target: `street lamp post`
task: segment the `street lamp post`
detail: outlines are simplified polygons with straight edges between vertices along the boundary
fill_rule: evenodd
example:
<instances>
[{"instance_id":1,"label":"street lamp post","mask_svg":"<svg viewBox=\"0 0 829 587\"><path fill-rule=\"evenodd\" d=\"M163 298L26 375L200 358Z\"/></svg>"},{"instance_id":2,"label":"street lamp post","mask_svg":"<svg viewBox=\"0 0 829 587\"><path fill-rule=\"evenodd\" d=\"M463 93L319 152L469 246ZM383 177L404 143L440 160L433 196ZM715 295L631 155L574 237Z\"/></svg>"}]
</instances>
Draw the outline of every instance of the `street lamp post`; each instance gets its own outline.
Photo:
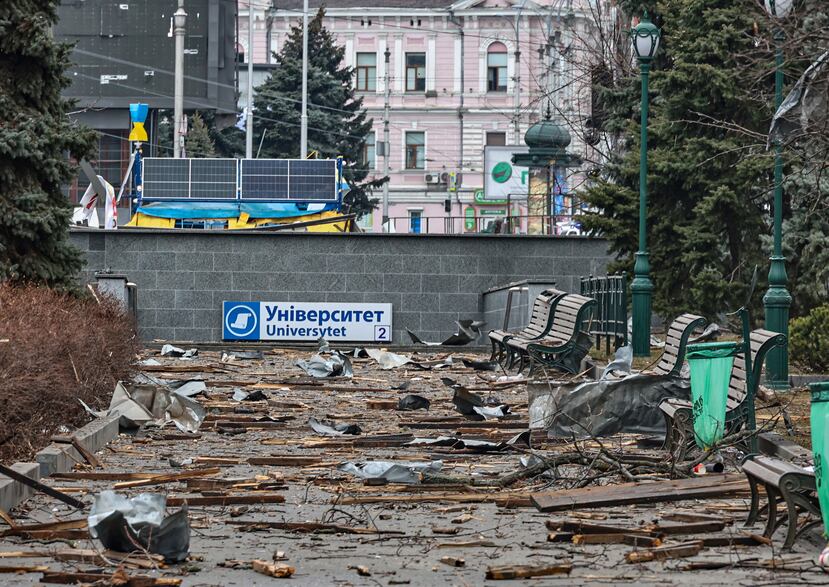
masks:
<instances>
[{"instance_id":1,"label":"street lamp post","mask_svg":"<svg viewBox=\"0 0 829 587\"><path fill-rule=\"evenodd\" d=\"M773 250L770 260L770 267L768 277L769 287L763 299L765 310L765 324L767 329L788 336L789 309L792 299L787 289L787 275L785 261L782 251L783 165L781 141L775 140L773 224ZM767 360L767 382L771 388L782 389L788 387L788 347L770 350ZM783 53L780 43L783 39L783 33L779 29L773 34L778 45L776 51L775 90L775 110L779 109L782 103L784 78L782 69L783 61ZM765 7L770 16L777 19L786 17L792 9L793 0L765 0Z\"/></svg>"},{"instance_id":2,"label":"street lamp post","mask_svg":"<svg viewBox=\"0 0 829 587\"><path fill-rule=\"evenodd\" d=\"M184 39L187 14L183 8L184 0L179 0L177 9L173 16L173 32L175 39L174 104L174 158L182 157L184 138L183 96L184 62Z\"/></svg>"},{"instance_id":3,"label":"street lamp post","mask_svg":"<svg viewBox=\"0 0 829 587\"><path fill-rule=\"evenodd\" d=\"M633 352L635 356L650 356L651 313L653 284L649 275L649 256L647 250L647 181L648 163L647 154L648 88L650 66L658 48L661 34L659 29L653 24L645 12L640 23L630 31L634 50L640 63L641 85L641 136L640 153L639 246L635 255L634 278L631 286L632 298L633 329L632 336Z\"/></svg>"}]
</instances>

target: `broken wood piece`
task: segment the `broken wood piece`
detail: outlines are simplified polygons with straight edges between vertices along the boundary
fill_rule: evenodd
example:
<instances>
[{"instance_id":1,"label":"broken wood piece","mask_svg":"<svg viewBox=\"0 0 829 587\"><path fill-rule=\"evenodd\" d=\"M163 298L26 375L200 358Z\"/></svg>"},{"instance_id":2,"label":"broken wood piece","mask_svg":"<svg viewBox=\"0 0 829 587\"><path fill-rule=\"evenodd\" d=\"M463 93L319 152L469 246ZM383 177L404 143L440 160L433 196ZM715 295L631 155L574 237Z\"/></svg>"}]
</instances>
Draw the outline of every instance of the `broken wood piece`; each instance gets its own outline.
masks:
<instances>
[{"instance_id":1,"label":"broken wood piece","mask_svg":"<svg viewBox=\"0 0 829 587\"><path fill-rule=\"evenodd\" d=\"M438 560L442 563L454 567L464 567L466 563L464 559L455 557L448 556L444 556Z\"/></svg>"},{"instance_id":2,"label":"broken wood piece","mask_svg":"<svg viewBox=\"0 0 829 587\"><path fill-rule=\"evenodd\" d=\"M574 534L572 537L572 542L577 545L600 544L630 544L635 546L650 547L655 547L660 545L661 541L658 537L630 534L611 533L609 534Z\"/></svg>"},{"instance_id":3,"label":"broken wood piece","mask_svg":"<svg viewBox=\"0 0 829 587\"><path fill-rule=\"evenodd\" d=\"M281 563L274 563L262 560L253 560L251 564L254 571L269 576L277 578L289 578L296 572L295 568L289 565Z\"/></svg>"},{"instance_id":4,"label":"broken wood piece","mask_svg":"<svg viewBox=\"0 0 829 587\"><path fill-rule=\"evenodd\" d=\"M264 494L248 493L239 495L201 496L184 496L168 497L166 502L167 506L176 507L186 504L189 506L221 506L251 504L285 503L285 495L278 494L262 493Z\"/></svg>"},{"instance_id":5,"label":"broken wood piece","mask_svg":"<svg viewBox=\"0 0 829 587\"><path fill-rule=\"evenodd\" d=\"M701 522L688 522L666 523L662 522L648 528L658 533L668 535L675 535L692 534L721 532L725 527L726 521L703 521Z\"/></svg>"},{"instance_id":6,"label":"broken wood piece","mask_svg":"<svg viewBox=\"0 0 829 587\"><path fill-rule=\"evenodd\" d=\"M115 490L172 483L189 479L219 474L221 470L217 467L212 468L193 470L167 474L161 474L145 479L122 482L112 485Z\"/></svg>"},{"instance_id":7,"label":"broken wood piece","mask_svg":"<svg viewBox=\"0 0 829 587\"><path fill-rule=\"evenodd\" d=\"M369 399L365 403L367 409L384 410L396 410L398 406L398 400Z\"/></svg>"},{"instance_id":8,"label":"broken wood piece","mask_svg":"<svg viewBox=\"0 0 829 587\"><path fill-rule=\"evenodd\" d=\"M628 483L540 493L535 493L530 496L533 503L539 511L548 512L568 510L576 508L592 508L633 504L680 501L728 495L748 490L748 483L744 476L737 474L725 474L675 480L670 480L647 483Z\"/></svg>"},{"instance_id":9,"label":"broken wood piece","mask_svg":"<svg viewBox=\"0 0 829 587\"><path fill-rule=\"evenodd\" d=\"M454 527L432 527L431 530L434 534L453 535L459 533L460 528L456 526Z\"/></svg>"},{"instance_id":10,"label":"broken wood piece","mask_svg":"<svg viewBox=\"0 0 829 587\"><path fill-rule=\"evenodd\" d=\"M371 576L371 573L367 566L360 565L349 565L348 569L357 571L358 575L363 576Z\"/></svg>"},{"instance_id":11,"label":"broken wood piece","mask_svg":"<svg viewBox=\"0 0 829 587\"><path fill-rule=\"evenodd\" d=\"M495 493L461 493L441 494L442 493L411 495L390 495L368 496L336 497L332 502L341 505L350 505L393 502L411 503L444 502L473 503L507 503L524 497L529 498L526 494L518 494L507 498L503 491Z\"/></svg>"},{"instance_id":12,"label":"broken wood piece","mask_svg":"<svg viewBox=\"0 0 829 587\"><path fill-rule=\"evenodd\" d=\"M0 537L13 536L22 536L39 531L43 532L73 530L82 530L86 531L87 527L87 519L76 519L54 522L24 525L17 525L10 529L0 532Z\"/></svg>"},{"instance_id":13,"label":"broken wood piece","mask_svg":"<svg viewBox=\"0 0 829 587\"><path fill-rule=\"evenodd\" d=\"M575 534L617 534L621 535L628 534L655 535L657 534L649 529L623 527L600 524L594 524L579 520L547 520L545 524L547 528L552 531L571 532Z\"/></svg>"},{"instance_id":14,"label":"broken wood piece","mask_svg":"<svg viewBox=\"0 0 829 587\"><path fill-rule=\"evenodd\" d=\"M305 466L318 464L322 462L322 458L317 456L295 456L280 456L258 457L252 457L247 460L248 464L253 465L282 466Z\"/></svg>"},{"instance_id":15,"label":"broken wood piece","mask_svg":"<svg viewBox=\"0 0 829 587\"><path fill-rule=\"evenodd\" d=\"M226 520L226 524L234 525L244 527L251 527L255 529L275 529L299 532L326 532L350 534L391 534L404 535L405 531L387 530L381 530L369 527L357 527L337 524L310 522L283 522L267 521L245 520Z\"/></svg>"},{"instance_id":16,"label":"broken wood piece","mask_svg":"<svg viewBox=\"0 0 829 587\"><path fill-rule=\"evenodd\" d=\"M86 508L86 504L66 494L56 490L40 482L23 475L4 465L0 464L0 473L40 492L50 496L70 506L81 510Z\"/></svg>"},{"instance_id":17,"label":"broken wood piece","mask_svg":"<svg viewBox=\"0 0 829 587\"><path fill-rule=\"evenodd\" d=\"M80 480L103 481L126 481L133 480L148 479L158 475L162 475L163 473L116 472L84 471L72 471L61 473L53 473L50 477L57 480Z\"/></svg>"},{"instance_id":18,"label":"broken wood piece","mask_svg":"<svg viewBox=\"0 0 829 587\"><path fill-rule=\"evenodd\" d=\"M46 566L12 566L0 565L0 574L12 574L35 573L41 573L48 572L50 569Z\"/></svg>"},{"instance_id":19,"label":"broken wood piece","mask_svg":"<svg viewBox=\"0 0 829 587\"><path fill-rule=\"evenodd\" d=\"M696 555L702 550L704 542L700 540L673 545L641 550L632 551L626 554L625 558L628 563L640 563L653 561L679 558L683 558Z\"/></svg>"},{"instance_id":20,"label":"broken wood piece","mask_svg":"<svg viewBox=\"0 0 829 587\"><path fill-rule=\"evenodd\" d=\"M50 437L53 442L71 444L92 467L97 468L104 468L100 462L91 451L90 451L74 436L69 436L58 435Z\"/></svg>"},{"instance_id":21,"label":"broken wood piece","mask_svg":"<svg viewBox=\"0 0 829 587\"><path fill-rule=\"evenodd\" d=\"M486 576L486 580L505 580L562 574L569 574L572 570L572 564L559 564L555 565L537 565L533 566L523 565L508 565L492 567L487 567Z\"/></svg>"},{"instance_id":22,"label":"broken wood piece","mask_svg":"<svg viewBox=\"0 0 829 587\"><path fill-rule=\"evenodd\" d=\"M152 577L144 575L127 575L122 570L114 573L70 572L51 571L46 569L40 583L62 584L93 583L104 585L118 585L122 587L175 587L181 585L183 579L179 578Z\"/></svg>"},{"instance_id":23,"label":"broken wood piece","mask_svg":"<svg viewBox=\"0 0 829 587\"><path fill-rule=\"evenodd\" d=\"M492 541L480 539L482 540L461 541L457 542L439 543L436 548L458 548L481 547L489 548L492 547L497 547L497 544Z\"/></svg>"}]
</instances>

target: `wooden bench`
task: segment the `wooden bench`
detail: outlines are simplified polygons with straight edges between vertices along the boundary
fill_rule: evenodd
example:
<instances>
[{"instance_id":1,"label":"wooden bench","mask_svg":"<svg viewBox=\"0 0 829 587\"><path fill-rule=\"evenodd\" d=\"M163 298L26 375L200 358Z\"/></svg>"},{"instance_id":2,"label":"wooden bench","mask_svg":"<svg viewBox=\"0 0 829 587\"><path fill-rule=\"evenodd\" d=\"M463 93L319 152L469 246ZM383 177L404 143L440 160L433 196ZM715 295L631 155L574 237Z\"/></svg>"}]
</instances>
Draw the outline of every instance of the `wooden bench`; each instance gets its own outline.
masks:
<instances>
[{"instance_id":1,"label":"wooden bench","mask_svg":"<svg viewBox=\"0 0 829 587\"><path fill-rule=\"evenodd\" d=\"M549 289L544 291L534 299L532 312L528 325L519 332L511 332L507 330L491 330L488 335L492 346L492 354L490 360L497 360L502 364L509 356L509 352L505 342L508 338L517 337L530 339L541 338L549 332L552 322L556 302L567 293L556 289Z\"/></svg>"},{"instance_id":2,"label":"wooden bench","mask_svg":"<svg viewBox=\"0 0 829 587\"><path fill-rule=\"evenodd\" d=\"M688 341L694 330L704 327L707 321L704 317L687 313L681 315L672 322L666 334L665 348L653 370L657 375L678 376L682 369Z\"/></svg>"},{"instance_id":3,"label":"wooden bench","mask_svg":"<svg viewBox=\"0 0 829 587\"><path fill-rule=\"evenodd\" d=\"M768 516L763 535L770 539L779 526L786 522L787 532L783 547L787 550L791 549L799 534L815 524L822 523L820 508L816 492L816 480L814 471L806 468L813 465L811 451L775 435L767 434L759 437L760 450L771 454L749 455L743 463L742 468L747 477L751 491L751 507L745 526L753 526L761 514L759 485L763 485L766 493ZM798 529L798 517L800 512L807 512L813 515L816 519ZM777 510L778 502L783 502L787 510L778 519Z\"/></svg>"},{"instance_id":4,"label":"wooden bench","mask_svg":"<svg viewBox=\"0 0 829 587\"><path fill-rule=\"evenodd\" d=\"M724 436L736 433L743 427L748 418L748 392L755 396L761 376L763 364L767 353L773 348L784 345L786 341L785 335L761 329L750 332L751 380L752 389L746 388L748 380L744 353L735 357L730 377L726 413ZM682 458L688 448L694 445L692 406L690 401L672 398L663 401L659 406L666 421L666 436L663 448L671 452L679 451L677 456Z\"/></svg>"},{"instance_id":5,"label":"wooden bench","mask_svg":"<svg viewBox=\"0 0 829 587\"><path fill-rule=\"evenodd\" d=\"M561 369L571 373L578 372L580 362L592 345L592 339L587 331L586 325L596 304L596 300L577 294L567 294L557 302L554 310L552 324L547 334L543 338L531 339L516 337L507 340L506 344L511 354L510 367L514 364L516 356L519 360L519 374L529 364L531 374L536 365Z\"/></svg>"}]
</instances>

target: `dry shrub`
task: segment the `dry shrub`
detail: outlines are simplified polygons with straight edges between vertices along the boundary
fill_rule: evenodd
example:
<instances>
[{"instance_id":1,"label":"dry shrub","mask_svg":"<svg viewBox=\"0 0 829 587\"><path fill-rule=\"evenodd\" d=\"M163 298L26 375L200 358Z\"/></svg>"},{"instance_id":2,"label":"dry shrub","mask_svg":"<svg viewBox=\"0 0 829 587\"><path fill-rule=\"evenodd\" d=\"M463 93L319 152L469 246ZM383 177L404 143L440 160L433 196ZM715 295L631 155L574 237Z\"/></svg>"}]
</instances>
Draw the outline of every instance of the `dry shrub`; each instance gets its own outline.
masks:
<instances>
[{"instance_id":1,"label":"dry shrub","mask_svg":"<svg viewBox=\"0 0 829 587\"><path fill-rule=\"evenodd\" d=\"M78 399L97 409L107 407L116 382L129 376L139 346L134 323L115 302L100 296L100 304L92 297L78 297L41 287L0 284L0 461L7 462L31 458L35 452L47 445L60 426L79 427L90 420Z\"/></svg>"}]
</instances>

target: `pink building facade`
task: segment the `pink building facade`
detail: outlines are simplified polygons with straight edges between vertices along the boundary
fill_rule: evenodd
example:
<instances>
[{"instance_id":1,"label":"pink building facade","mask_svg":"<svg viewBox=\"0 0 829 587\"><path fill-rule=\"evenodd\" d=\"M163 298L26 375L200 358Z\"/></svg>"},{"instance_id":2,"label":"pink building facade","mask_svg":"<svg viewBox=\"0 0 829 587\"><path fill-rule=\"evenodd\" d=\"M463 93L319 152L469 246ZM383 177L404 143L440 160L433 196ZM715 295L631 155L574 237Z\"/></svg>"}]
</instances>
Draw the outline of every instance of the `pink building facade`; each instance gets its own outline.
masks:
<instances>
[{"instance_id":1,"label":"pink building facade","mask_svg":"<svg viewBox=\"0 0 829 587\"><path fill-rule=\"evenodd\" d=\"M508 212L513 216L527 216L526 192L493 199L486 177L493 172L491 161L485 161L486 146L522 146L524 132L551 108L552 116L576 125L589 117L590 79L572 61L577 48L589 34L591 24L578 0L461 0L453 3L446 0L332 0L327 3L325 25L345 48L345 63L356 68L355 83L375 127L364 156L376 176L383 177L385 161L378 148L384 137L384 101L388 82L390 107L388 152L389 184L388 207L391 229L397 232L452 233L500 230L500 222ZM254 1L254 63L273 63L269 50L278 53L287 34L301 16L302 0L281 0L270 6L268 0ZM239 1L239 48L247 54L247 1ZM360 222L366 231L382 231L382 193L377 191L381 206ZM571 151L580 154L586 147L572 131ZM578 189L574 174L567 179L566 194L576 196ZM518 232L526 231L526 218L512 221ZM312 12L319 6L319 0L310 0Z\"/></svg>"}]
</instances>

